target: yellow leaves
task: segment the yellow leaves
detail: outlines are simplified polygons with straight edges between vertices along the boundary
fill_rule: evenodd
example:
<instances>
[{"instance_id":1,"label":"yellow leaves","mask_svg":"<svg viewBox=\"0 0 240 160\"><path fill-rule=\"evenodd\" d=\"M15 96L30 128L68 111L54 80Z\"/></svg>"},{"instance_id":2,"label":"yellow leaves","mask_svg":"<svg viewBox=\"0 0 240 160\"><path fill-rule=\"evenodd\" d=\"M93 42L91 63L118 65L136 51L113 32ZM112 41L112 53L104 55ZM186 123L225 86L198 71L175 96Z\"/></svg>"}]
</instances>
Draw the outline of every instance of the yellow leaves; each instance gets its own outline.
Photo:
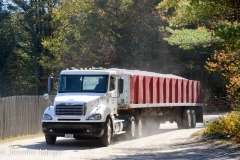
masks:
<instances>
[{"instance_id":1,"label":"yellow leaves","mask_svg":"<svg viewBox=\"0 0 240 160\"><path fill-rule=\"evenodd\" d=\"M221 71L223 78L225 78L229 82L227 86L227 90L231 97L236 97L236 96L238 93L238 88L240 88L239 84L240 78L240 74L239 76L240 70L239 63L240 61L239 50L233 51L226 51L222 50L222 51L215 52L211 59L207 59L206 65L205 68L211 72L218 70Z\"/></svg>"},{"instance_id":2,"label":"yellow leaves","mask_svg":"<svg viewBox=\"0 0 240 160\"><path fill-rule=\"evenodd\" d=\"M209 134L214 133L215 133L227 136L229 135L233 137L233 140L240 141L240 116L238 112L232 112L229 114L228 112L225 116L221 116L218 121L214 121L211 123L207 122L206 125L205 133Z\"/></svg>"}]
</instances>

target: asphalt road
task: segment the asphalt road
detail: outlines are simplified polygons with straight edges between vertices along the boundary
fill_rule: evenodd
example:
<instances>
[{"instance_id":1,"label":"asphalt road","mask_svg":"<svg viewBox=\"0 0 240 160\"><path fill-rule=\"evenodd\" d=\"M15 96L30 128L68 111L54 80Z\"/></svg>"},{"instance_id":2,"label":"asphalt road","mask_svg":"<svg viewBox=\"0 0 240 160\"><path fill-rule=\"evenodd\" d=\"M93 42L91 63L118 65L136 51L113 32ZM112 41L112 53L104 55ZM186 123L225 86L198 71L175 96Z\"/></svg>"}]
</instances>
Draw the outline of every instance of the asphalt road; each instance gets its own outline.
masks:
<instances>
[{"instance_id":1,"label":"asphalt road","mask_svg":"<svg viewBox=\"0 0 240 160\"><path fill-rule=\"evenodd\" d=\"M22 159L27 160L38 160L42 159L46 160L51 159L59 160L74 159L145 159L195 159L193 160L200 159L240 159L240 154L234 150L218 147L206 142L200 142L195 139L190 137L191 134L205 127L203 123L198 123L195 129L186 129L178 130L176 124L165 123L167 124L161 124L159 131L150 134L144 131L144 135L141 139L127 140L120 136L114 138L111 145L107 147L101 147L98 142L80 141L73 139L57 138L57 141L55 145L46 145L44 136L30 139L25 139L13 141L1 142L0 145L0 160L18 160ZM204 121L211 121L218 118L220 115L204 115Z\"/></svg>"}]
</instances>

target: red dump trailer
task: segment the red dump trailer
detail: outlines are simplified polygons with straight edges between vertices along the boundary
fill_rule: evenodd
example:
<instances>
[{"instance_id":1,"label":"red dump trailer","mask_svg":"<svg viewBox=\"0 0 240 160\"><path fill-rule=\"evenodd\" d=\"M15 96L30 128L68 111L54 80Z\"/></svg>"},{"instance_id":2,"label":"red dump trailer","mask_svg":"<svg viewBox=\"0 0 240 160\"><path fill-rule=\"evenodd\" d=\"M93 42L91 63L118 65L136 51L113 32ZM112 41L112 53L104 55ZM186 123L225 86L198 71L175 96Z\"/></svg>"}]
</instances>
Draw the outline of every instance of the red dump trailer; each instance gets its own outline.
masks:
<instances>
[{"instance_id":1,"label":"red dump trailer","mask_svg":"<svg viewBox=\"0 0 240 160\"><path fill-rule=\"evenodd\" d=\"M128 70L124 69L110 68L111 69L77 70L62 70L59 77L58 92L53 105L48 107L44 112L42 118L42 126L45 136L47 144L54 144L57 137L62 137L80 139L98 138L103 146L108 146L112 136L126 133L128 135L133 138L142 136L142 131L146 130L150 131L159 129L160 124L168 121L172 123L176 122L179 128L195 128L197 122L203 122L203 117L201 93L201 83L198 81L190 80L177 76L169 74L162 74L136 70ZM52 78L49 78L49 92L51 92L52 84ZM45 94L46 99L49 94Z\"/></svg>"},{"instance_id":2,"label":"red dump trailer","mask_svg":"<svg viewBox=\"0 0 240 160\"><path fill-rule=\"evenodd\" d=\"M179 128L195 128L197 122L203 122L203 110L201 82L199 81L186 79L182 77L170 74L162 74L151 72L135 70L131 70L112 68L108 70L114 70L120 77L124 79L124 87L123 92L118 99L119 109L119 115L126 113L130 113L135 116L137 120L141 119L144 124L149 124L156 128L159 126L159 123L164 123L165 121L176 122ZM156 123L156 126L152 125Z\"/></svg>"}]
</instances>

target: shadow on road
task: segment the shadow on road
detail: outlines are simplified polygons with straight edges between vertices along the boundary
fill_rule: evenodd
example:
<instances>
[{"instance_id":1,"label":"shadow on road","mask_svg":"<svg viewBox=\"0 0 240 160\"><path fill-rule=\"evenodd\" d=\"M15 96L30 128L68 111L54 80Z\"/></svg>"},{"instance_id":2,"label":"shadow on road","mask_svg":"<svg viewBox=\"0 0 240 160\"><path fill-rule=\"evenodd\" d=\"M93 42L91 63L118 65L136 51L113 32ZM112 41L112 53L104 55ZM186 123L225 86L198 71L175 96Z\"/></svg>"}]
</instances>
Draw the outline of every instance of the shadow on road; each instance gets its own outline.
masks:
<instances>
[{"instance_id":1,"label":"shadow on road","mask_svg":"<svg viewBox=\"0 0 240 160\"><path fill-rule=\"evenodd\" d=\"M50 150L62 151L71 150L87 150L91 149L100 148L102 147L98 139L87 141L71 139L61 138L63 137L57 137L57 140L55 144L53 145L47 145L45 141L45 139L43 136L42 140L34 144L29 145L25 145L11 146L12 147L23 148L27 149L31 149L40 150L38 149L45 150L45 149ZM178 129L160 129L156 131L149 133L144 132L142 138L153 136L177 130ZM111 145L114 145L122 142L134 140L127 137L123 135L118 135L120 136L115 136L112 138Z\"/></svg>"},{"instance_id":2,"label":"shadow on road","mask_svg":"<svg viewBox=\"0 0 240 160\"><path fill-rule=\"evenodd\" d=\"M47 145L45 141L45 139L43 136L42 140L34 144L29 145L13 146L11 147L16 147L20 148L31 149L40 150L38 149L45 150L53 150L57 151L76 150L87 150L91 149L102 148L101 143L100 145L99 139L97 139L89 141L85 141L72 139L68 139L60 137L57 137L57 140L55 144L53 145ZM153 131L155 130L151 130L145 129L141 138L143 138L153 136L161 134L178 130L176 126L172 125L168 125L164 126L163 124L163 130L160 126L160 129ZM120 143L128 141L132 141L133 139L126 137L124 133L123 135L115 136L112 138L111 145L115 145ZM202 128L202 125L197 125L197 128Z\"/></svg>"},{"instance_id":3,"label":"shadow on road","mask_svg":"<svg viewBox=\"0 0 240 160\"><path fill-rule=\"evenodd\" d=\"M128 159L178 159L176 160L183 159L192 159L196 160L213 159L239 159L240 155L240 148L234 148L234 149L226 145L225 146L213 145L210 144L205 142L195 141L192 140L188 142L169 145L163 144L165 145L155 146L153 147L148 149L144 148L132 148L131 146L131 151L130 151L126 148L116 148L116 150L118 150L124 153L128 153L130 154L122 155L117 155L110 158L119 160Z\"/></svg>"}]
</instances>

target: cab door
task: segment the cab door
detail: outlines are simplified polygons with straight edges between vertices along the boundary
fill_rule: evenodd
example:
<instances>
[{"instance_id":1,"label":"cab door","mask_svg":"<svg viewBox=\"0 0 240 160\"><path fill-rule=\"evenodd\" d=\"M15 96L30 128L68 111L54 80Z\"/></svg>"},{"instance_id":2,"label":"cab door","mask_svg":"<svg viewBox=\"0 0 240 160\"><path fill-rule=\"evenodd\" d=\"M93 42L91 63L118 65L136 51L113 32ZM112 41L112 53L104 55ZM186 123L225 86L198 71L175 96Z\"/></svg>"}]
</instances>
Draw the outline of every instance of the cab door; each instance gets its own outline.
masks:
<instances>
[{"instance_id":1,"label":"cab door","mask_svg":"<svg viewBox=\"0 0 240 160\"><path fill-rule=\"evenodd\" d=\"M117 83L116 78L117 80L116 75L110 75L110 77L109 82L110 80L109 87L109 102L108 100L109 107L111 107L113 114L116 114L117 112L117 95L118 97L117 92L117 87L116 89L117 84L115 83Z\"/></svg>"}]
</instances>

